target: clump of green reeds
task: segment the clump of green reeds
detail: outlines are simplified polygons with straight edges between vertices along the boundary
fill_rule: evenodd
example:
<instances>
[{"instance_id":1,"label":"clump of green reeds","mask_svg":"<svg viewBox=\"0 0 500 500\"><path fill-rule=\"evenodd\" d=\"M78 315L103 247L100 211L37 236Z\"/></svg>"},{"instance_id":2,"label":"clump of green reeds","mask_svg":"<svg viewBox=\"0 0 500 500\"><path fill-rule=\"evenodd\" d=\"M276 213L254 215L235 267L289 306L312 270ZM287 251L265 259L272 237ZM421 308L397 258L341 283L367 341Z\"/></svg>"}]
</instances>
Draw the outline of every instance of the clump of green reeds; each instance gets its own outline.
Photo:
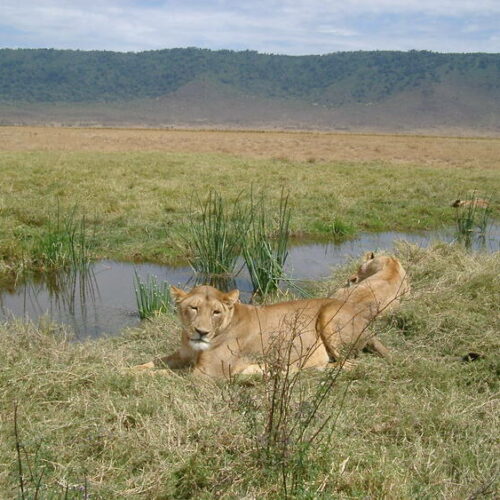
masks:
<instances>
[{"instance_id":1,"label":"clump of green reeds","mask_svg":"<svg viewBox=\"0 0 500 500\"><path fill-rule=\"evenodd\" d=\"M40 270L47 271L69 269L84 271L90 262L91 239L89 238L86 219L84 216L78 219L76 206L68 214L62 215L58 206L55 216L50 218L47 230L40 235L36 240L32 251L33 259Z\"/></svg>"},{"instance_id":2,"label":"clump of green reeds","mask_svg":"<svg viewBox=\"0 0 500 500\"><path fill-rule=\"evenodd\" d=\"M353 225L349 223L344 221L338 217L334 217L331 227L331 233L334 239L340 239L345 238L354 234L355 233L355 229Z\"/></svg>"},{"instance_id":3,"label":"clump of green reeds","mask_svg":"<svg viewBox=\"0 0 500 500\"><path fill-rule=\"evenodd\" d=\"M490 198L479 198L475 190L461 200L457 199L457 205L453 205L456 210L455 216L456 226L456 233L458 241L462 243L466 248L470 248L475 241L483 245L486 241L486 237L491 217ZM462 206L459 205L459 201L463 202Z\"/></svg>"},{"instance_id":4,"label":"clump of green reeds","mask_svg":"<svg viewBox=\"0 0 500 500\"><path fill-rule=\"evenodd\" d=\"M242 248L248 225L249 216L244 210L240 203L239 196L232 205L223 200L220 194L212 189L205 201L197 200L202 211L199 217L192 216L188 225L187 234L184 240L188 250L190 264L196 272L205 275L233 275L238 256Z\"/></svg>"},{"instance_id":5,"label":"clump of green reeds","mask_svg":"<svg viewBox=\"0 0 500 500\"><path fill-rule=\"evenodd\" d=\"M291 212L288 206L288 197L282 190L277 221L271 221L263 193L260 197L258 203L251 202L251 219L249 231L243 249L243 256L250 275L254 293L263 296L276 291L281 281L285 277L284 265L288 255L289 231Z\"/></svg>"},{"instance_id":6,"label":"clump of green reeds","mask_svg":"<svg viewBox=\"0 0 500 500\"><path fill-rule=\"evenodd\" d=\"M146 281L142 281L136 270L134 280L136 300L140 319L146 319L161 313L164 313L170 310L172 306L172 301L170 291L170 285L165 280L163 283L159 283L156 277L149 275Z\"/></svg>"}]
</instances>

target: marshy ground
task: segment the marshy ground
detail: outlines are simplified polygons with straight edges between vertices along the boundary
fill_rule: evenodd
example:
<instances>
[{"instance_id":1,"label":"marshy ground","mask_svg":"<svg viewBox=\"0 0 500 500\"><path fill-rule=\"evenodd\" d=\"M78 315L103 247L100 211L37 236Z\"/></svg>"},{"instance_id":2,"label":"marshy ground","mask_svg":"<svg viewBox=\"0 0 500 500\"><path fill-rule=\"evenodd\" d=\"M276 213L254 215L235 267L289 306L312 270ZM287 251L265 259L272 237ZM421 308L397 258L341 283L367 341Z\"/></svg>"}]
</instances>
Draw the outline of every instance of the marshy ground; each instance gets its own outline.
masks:
<instances>
[{"instance_id":1,"label":"marshy ground","mask_svg":"<svg viewBox=\"0 0 500 500\"><path fill-rule=\"evenodd\" d=\"M333 374L304 373L282 406L280 423L272 420L272 380L249 385L195 380L185 373L154 377L133 375L127 368L173 350L179 339L175 317L168 313L111 339L77 343L69 341L72 333L47 321L36 324L10 321L0 326L0 497L10 498L216 498L493 498L498 495L499 361L499 319L498 312L500 253L470 253L458 245L438 244L426 249L401 243L397 254L410 274L413 291L401 307L372 326L394 353L392 364L370 354L361 354L357 368L337 376L309 421L318 389L330 383ZM181 236L193 192L203 196L211 186L232 200L251 185L265 187L271 199L278 200L283 186L290 194L293 232L327 237L336 218L357 230L430 229L454 223L453 200L470 189L492 196L499 191L499 139L337 135L333 134L2 128L0 132L0 252L0 271L5 278L37 266L36 247L58 210L63 214L75 207L92 222L93 256L125 259L144 258L166 262L182 257ZM344 268L312 291L320 297L343 283L351 269ZM480 355L476 361L456 361L471 351ZM498 208L493 204L492 217L498 217Z\"/></svg>"},{"instance_id":2,"label":"marshy ground","mask_svg":"<svg viewBox=\"0 0 500 500\"><path fill-rule=\"evenodd\" d=\"M36 267L35 243L57 216L74 211L76 217L85 217L92 230L95 256L130 260L139 259L168 263L185 256L181 235L192 212L193 197L205 197L211 187L217 190L230 202L262 189L277 206L283 188L288 193L292 212L291 229L293 234L329 238L334 227L348 228L349 232L395 230L411 231L439 228L453 224L455 213L450 206L452 201L474 189L486 197L500 191L500 138L454 138L286 132L242 132L2 127L0 131L0 164L2 179L0 186L0 254L0 273L14 272L21 267ZM492 204L492 218L498 218L498 204Z\"/></svg>"}]
</instances>

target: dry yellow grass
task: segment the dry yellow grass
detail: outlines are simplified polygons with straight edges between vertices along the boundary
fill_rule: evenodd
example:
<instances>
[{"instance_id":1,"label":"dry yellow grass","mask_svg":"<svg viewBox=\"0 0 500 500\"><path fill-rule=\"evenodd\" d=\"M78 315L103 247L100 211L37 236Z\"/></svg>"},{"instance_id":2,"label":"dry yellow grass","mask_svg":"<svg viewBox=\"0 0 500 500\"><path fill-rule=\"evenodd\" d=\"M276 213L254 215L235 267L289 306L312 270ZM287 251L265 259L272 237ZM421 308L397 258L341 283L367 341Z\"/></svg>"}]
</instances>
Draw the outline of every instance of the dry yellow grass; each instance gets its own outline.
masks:
<instances>
[{"instance_id":1,"label":"dry yellow grass","mask_svg":"<svg viewBox=\"0 0 500 500\"><path fill-rule=\"evenodd\" d=\"M118 129L43 127L0 127L0 151L72 151L119 152L156 151L178 153L216 153L264 159L269 158L296 161L320 162L341 161L364 162L381 161L404 165L409 164L442 167L467 167L487 169L500 168L500 138L470 137L454 137L328 133L324 132L246 131L130 129Z\"/></svg>"}]
</instances>

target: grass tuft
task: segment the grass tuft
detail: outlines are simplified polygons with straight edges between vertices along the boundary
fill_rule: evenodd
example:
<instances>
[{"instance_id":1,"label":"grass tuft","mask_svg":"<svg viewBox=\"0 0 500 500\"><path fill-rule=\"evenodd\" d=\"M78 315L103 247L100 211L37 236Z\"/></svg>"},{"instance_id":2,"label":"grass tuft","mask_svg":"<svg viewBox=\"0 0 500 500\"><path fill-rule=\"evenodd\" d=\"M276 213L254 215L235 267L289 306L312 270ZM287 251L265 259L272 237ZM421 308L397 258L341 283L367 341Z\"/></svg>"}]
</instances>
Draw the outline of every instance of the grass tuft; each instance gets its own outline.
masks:
<instances>
[{"instance_id":1,"label":"grass tuft","mask_svg":"<svg viewBox=\"0 0 500 500\"><path fill-rule=\"evenodd\" d=\"M460 206L456 207L455 219L456 225L456 233L458 241L463 244L466 248L471 248L474 242L484 246L489 226L491 222L491 210L490 206L491 198L486 199L478 197L477 192L474 191L463 198L464 206ZM487 201L483 207L482 201Z\"/></svg>"},{"instance_id":2,"label":"grass tuft","mask_svg":"<svg viewBox=\"0 0 500 500\"><path fill-rule=\"evenodd\" d=\"M35 263L37 269L43 271L54 271L68 269L83 271L87 269L90 262L91 241L88 234L87 223L85 217L77 218L77 210L75 206L67 215L62 215L59 206L58 207L55 216L50 217L46 228L35 240L32 252L32 258Z\"/></svg>"},{"instance_id":3,"label":"grass tuft","mask_svg":"<svg viewBox=\"0 0 500 500\"><path fill-rule=\"evenodd\" d=\"M337 239L342 239L354 235L356 231L355 227L350 223L345 221L338 217L334 217L331 227L331 233L334 239L339 240Z\"/></svg>"},{"instance_id":4,"label":"grass tuft","mask_svg":"<svg viewBox=\"0 0 500 500\"><path fill-rule=\"evenodd\" d=\"M198 200L199 216L192 209L184 241L188 251L188 259L194 270L204 276L215 275L224 275L233 276L238 256L241 250L248 225L248 216L241 207L239 197L234 202L231 207L216 190L211 190L204 201Z\"/></svg>"},{"instance_id":5,"label":"grass tuft","mask_svg":"<svg viewBox=\"0 0 500 500\"><path fill-rule=\"evenodd\" d=\"M168 282L159 283L156 277L149 275L144 283L136 271L134 282L136 299L139 315L141 319L146 319L159 314L167 312L172 309L172 300L170 292L170 286Z\"/></svg>"},{"instance_id":6,"label":"grass tuft","mask_svg":"<svg viewBox=\"0 0 500 500\"><path fill-rule=\"evenodd\" d=\"M250 275L254 293L264 297L278 290L280 282L285 278L284 265L288 255L288 245L289 241L291 212L288 206L288 197L282 189L278 215L276 221L270 221L268 207L263 194L262 193L257 203L252 199L252 215L250 227L243 249L243 256Z\"/></svg>"}]
</instances>

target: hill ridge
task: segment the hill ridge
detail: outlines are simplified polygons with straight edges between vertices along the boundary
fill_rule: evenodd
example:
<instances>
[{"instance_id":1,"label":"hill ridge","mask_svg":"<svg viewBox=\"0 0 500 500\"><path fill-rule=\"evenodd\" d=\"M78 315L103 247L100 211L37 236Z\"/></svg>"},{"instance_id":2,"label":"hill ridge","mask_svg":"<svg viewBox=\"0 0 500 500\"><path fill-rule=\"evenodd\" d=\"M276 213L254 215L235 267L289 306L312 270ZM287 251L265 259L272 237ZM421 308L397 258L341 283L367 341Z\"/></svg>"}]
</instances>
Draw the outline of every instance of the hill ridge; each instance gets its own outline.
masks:
<instances>
[{"instance_id":1,"label":"hill ridge","mask_svg":"<svg viewBox=\"0 0 500 500\"><path fill-rule=\"evenodd\" d=\"M188 125L205 121L215 125L260 125L331 128L381 127L398 128L403 124L410 128L462 126L466 128L500 130L500 53L447 54L424 51L379 51L341 52L323 55L293 56L262 54L252 51L214 51L206 49L187 48L131 53L45 49L0 49L0 101L1 123L43 122L43 113L48 120L76 122L80 118L105 124L133 123L145 125L171 124L176 123ZM94 112L94 119L88 114L97 106L101 112ZM261 113L267 117L259 121L255 115Z\"/></svg>"}]
</instances>

